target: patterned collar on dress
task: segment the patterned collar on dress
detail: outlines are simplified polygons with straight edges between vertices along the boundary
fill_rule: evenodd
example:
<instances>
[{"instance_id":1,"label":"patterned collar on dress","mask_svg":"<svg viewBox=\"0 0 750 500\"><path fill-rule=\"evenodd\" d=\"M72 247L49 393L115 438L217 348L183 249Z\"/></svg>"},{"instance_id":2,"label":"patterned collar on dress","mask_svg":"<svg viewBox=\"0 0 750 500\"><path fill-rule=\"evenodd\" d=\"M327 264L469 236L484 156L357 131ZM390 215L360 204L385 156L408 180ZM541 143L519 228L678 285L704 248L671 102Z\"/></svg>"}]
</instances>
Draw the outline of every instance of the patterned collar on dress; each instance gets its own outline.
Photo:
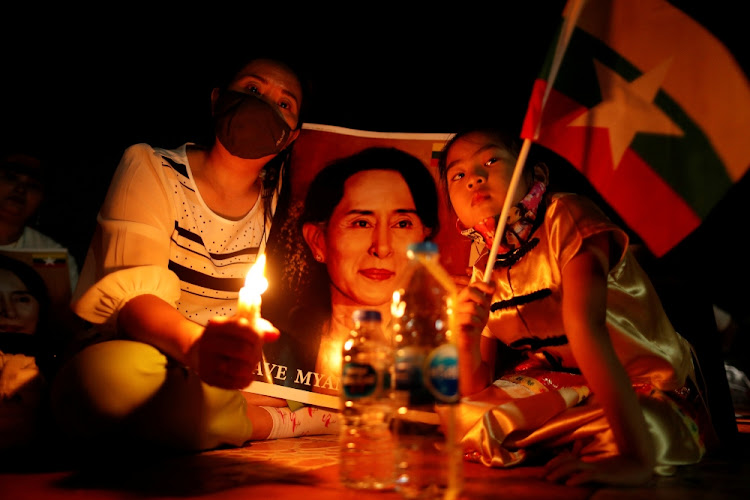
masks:
<instances>
[{"instance_id":1,"label":"patterned collar on dress","mask_svg":"<svg viewBox=\"0 0 750 500\"><path fill-rule=\"evenodd\" d=\"M503 238L498 247L498 255L504 254L520 247L528 241L536 225L537 217L546 189L546 183L539 181L535 181L529 191L523 199L511 209L506 225ZM483 220L472 228L459 228L461 234L475 241L483 242L488 249L492 246L499 214ZM460 226L460 222L456 223Z\"/></svg>"}]
</instances>

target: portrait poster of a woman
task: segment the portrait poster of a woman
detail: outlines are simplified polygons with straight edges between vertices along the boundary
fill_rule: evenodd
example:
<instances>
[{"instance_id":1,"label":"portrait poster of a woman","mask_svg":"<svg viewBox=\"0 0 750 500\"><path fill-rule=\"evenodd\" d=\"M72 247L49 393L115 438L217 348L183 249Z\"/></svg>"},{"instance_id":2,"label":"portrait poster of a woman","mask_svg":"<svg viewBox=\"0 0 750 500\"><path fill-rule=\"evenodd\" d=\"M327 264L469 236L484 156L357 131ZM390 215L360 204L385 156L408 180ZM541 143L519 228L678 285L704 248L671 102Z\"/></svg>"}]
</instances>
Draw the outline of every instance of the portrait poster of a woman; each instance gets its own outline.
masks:
<instances>
[{"instance_id":1,"label":"portrait poster of a woman","mask_svg":"<svg viewBox=\"0 0 750 500\"><path fill-rule=\"evenodd\" d=\"M455 231L440 231L440 227L451 227L441 198L437 193L437 170L432 161L433 151L440 151L449 134L386 134L312 125L302 131L292 156L293 182L287 208L269 240L266 269L269 286L263 297L262 315L282 331L279 341L266 347L266 360L274 387L269 387L258 378L247 390L266 391L292 400L337 408L342 345L353 325L352 314L357 309L366 308L380 310L387 336L392 294L398 285L407 262L406 251L409 244L427 239L435 241L444 252L444 267L459 273L466 267L469 257L468 243Z\"/></svg>"}]
</instances>

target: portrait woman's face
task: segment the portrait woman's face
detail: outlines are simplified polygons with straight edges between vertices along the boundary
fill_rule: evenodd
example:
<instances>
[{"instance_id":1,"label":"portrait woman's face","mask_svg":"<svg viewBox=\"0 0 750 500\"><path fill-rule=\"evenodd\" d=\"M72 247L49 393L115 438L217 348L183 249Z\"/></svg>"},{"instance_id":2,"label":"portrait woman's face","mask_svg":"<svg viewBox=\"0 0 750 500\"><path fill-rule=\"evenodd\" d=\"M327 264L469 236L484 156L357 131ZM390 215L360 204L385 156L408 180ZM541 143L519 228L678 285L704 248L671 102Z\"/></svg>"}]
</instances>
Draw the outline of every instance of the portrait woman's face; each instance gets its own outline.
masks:
<instances>
[{"instance_id":1,"label":"portrait woman's face","mask_svg":"<svg viewBox=\"0 0 750 500\"><path fill-rule=\"evenodd\" d=\"M0 332L35 334L36 329L39 318L40 305L36 298L30 293L24 283L15 274L8 270L0 269Z\"/></svg>"},{"instance_id":2,"label":"portrait woman's face","mask_svg":"<svg viewBox=\"0 0 750 500\"><path fill-rule=\"evenodd\" d=\"M370 170L356 173L346 181L343 198L336 207L326 229L322 230L317 226L307 228L305 237L314 254L322 256L327 267L332 284L332 300L334 304L348 304L370 306L378 306L390 301L407 263L406 251L409 245L424 239L428 233L417 214L414 202L406 182L398 172L386 170Z\"/></svg>"}]
</instances>

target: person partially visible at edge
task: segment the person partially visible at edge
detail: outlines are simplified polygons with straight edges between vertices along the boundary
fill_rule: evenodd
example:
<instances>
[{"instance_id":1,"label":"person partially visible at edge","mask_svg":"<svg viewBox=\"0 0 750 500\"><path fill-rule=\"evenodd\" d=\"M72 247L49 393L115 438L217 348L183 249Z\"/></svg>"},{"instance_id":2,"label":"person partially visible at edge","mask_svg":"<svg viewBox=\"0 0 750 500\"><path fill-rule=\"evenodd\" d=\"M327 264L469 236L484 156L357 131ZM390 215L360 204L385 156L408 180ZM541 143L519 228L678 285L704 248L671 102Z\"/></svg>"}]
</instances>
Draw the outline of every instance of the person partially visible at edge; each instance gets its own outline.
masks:
<instances>
[{"instance_id":1,"label":"person partially visible at edge","mask_svg":"<svg viewBox=\"0 0 750 500\"><path fill-rule=\"evenodd\" d=\"M93 325L78 352L61 369L53 384L52 402L60 426L72 440L88 443L103 443L106 447L147 445L180 450L203 450L226 446L241 446L251 440L266 439L272 427L271 413L261 406L285 406L285 401L244 392L260 362L262 344L276 340L280 332L266 319L249 320L238 314L238 293L251 266L265 249L272 219L284 187L290 148L300 132L305 79L289 63L274 57L258 57L244 61L210 91L215 139L209 147L189 142L171 150L140 143L125 150L98 216L98 222L71 305L75 312Z\"/></svg>"},{"instance_id":2,"label":"person partially visible at edge","mask_svg":"<svg viewBox=\"0 0 750 500\"><path fill-rule=\"evenodd\" d=\"M698 463L704 455L707 442L714 437L703 396L697 391L692 346L674 330L649 279L629 250L628 235L585 196L548 190L549 170L544 163L527 162L512 200L512 206L488 284L483 281L488 257L519 153L517 141L500 130L479 128L456 134L445 146L439 160L440 181L464 234L484 244L484 253L474 265L472 280L459 293L457 305L460 387L464 402L459 424L465 456L489 466L507 467L535 459L548 460L543 477L572 486L589 483L641 486L657 474L672 474L676 465Z\"/></svg>"},{"instance_id":3,"label":"person partially visible at edge","mask_svg":"<svg viewBox=\"0 0 750 500\"><path fill-rule=\"evenodd\" d=\"M30 266L19 260L0 254L0 449L12 449L45 442L45 432L50 429L49 412L46 406L48 399L48 385L57 353L50 321L51 303L46 284L40 275Z\"/></svg>"},{"instance_id":4,"label":"person partially visible at edge","mask_svg":"<svg viewBox=\"0 0 750 500\"><path fill-rule=\"evenodd\" d=\"M43 154L21 146L7 146L0 159L0 250L45 249L56 249L65 248L62 244L33 226L46 195L48 168ZM68 254L68 267L71 291L75 289L78 277L78 265L73 255Z\"/></svg>"},{"instance_id":5,"label":"person partially visible at edge","mask_svg":"<svg viewBox=\"0 0 750 500\"><path fill-rule=\"evenodd\" d=\"M392 147L372 147L331 162L315 175L309 186L296 223L290 220L292 239L296 248L294 262L282 266L285 274L273 280L286 285L289 295L296 294L297 300L281 313L287 316L277 322L286 338L296 339L284 343L284 347L299 345L294 354L305 357L305 366L314 366L316 373L339 375L343 342L353 326L352 313L358 309L366 308L379 310L386 330L391 317L392 295L399 285L408 262L407 249L410 244L435 237L439 229L438 196L434 178L422 161L407 152ZM338 396L337 387L331 386L312 390ZM310 339L315 339L315 349L310 349Z\"/></svg>"}]
</instances>

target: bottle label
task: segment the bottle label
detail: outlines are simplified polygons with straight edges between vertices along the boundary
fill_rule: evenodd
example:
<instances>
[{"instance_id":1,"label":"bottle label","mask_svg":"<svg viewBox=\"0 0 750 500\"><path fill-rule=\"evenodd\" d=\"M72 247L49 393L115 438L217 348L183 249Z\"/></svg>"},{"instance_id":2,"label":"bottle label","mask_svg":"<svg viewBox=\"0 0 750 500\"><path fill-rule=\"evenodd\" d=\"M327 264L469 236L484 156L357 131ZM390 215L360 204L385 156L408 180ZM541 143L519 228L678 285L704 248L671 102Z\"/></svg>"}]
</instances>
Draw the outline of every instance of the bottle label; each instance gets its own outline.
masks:
<instances>
[{"instance_id":1,"label":"bottle label","mask_svg":"<svg viewBox=\"0 0 750 500\"><path fill-rule=\"evenodd\" d=\"M375 369L370 364L350 363L345 363L342 368L342 388L344 396L349 399L355 399L373 395L377 389L378 375Z\"/></svg>"},{"instance_id":2,"label":"bottle label","mask_svg":"<svg viewBox=\"0 0 750 500\"><path fill-rule=\"evenodd\" d=\"M439 402L451 403L459 401L458 376L458 354L457 347L453 344L448 343L440 346L433 350L427 358L425 363L424 378L425 385Z\"/></svg>"},{"instance_id":3,"label":"bottle label","mask_svg":"<svg viewBox=\"0 0 750 500\"><path fill-rule=\"evenodd\" d=\"M408 394L408 400L410 405L422 405L434 403L435 397L428 391L423 381L423 366L425 358L422 350L413 346L409 346L397 350L395 362L395 390Z\"/></svg>"}]
</instances>

